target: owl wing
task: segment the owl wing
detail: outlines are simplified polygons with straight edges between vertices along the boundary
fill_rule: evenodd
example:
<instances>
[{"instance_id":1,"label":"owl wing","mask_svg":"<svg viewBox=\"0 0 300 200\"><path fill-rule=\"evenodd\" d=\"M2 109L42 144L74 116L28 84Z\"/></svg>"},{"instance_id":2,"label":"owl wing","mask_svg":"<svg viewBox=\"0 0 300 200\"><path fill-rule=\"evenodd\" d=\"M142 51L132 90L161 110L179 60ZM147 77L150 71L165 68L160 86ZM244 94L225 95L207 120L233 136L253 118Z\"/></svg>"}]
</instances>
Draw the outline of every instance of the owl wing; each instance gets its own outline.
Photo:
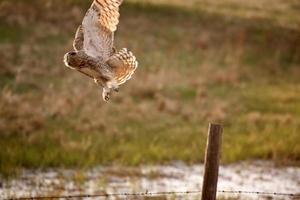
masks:
<instances>
[{"instance_id":1,"label":"owl wing","mask_svg":"<svg viewBox=\"0 0 300 200\"><path fill-rule=\"evenodd\" d=\"M135 71L138 66L138 63L135 56L133 55L131 51L128 51L125 47L118 52L114 54L108 59L107 63L110 67L115 77L114 77L117 82L118 85L120 85L124 83L131 78L131 77Z\"/></svg>"},{"instance_id":2,"label":"owl wing","mask_svg":"<svg viewBox=\"0 0 300 200\"><path fill-rule=\"evenodd\" d=\"M84 36L83 49L89 56L102 59L102 61L107 63L114 75L115 80L116 80L119 86L129 80L136 69L138 64L134 55L129 51L125 47L118 52L114 53L113 49L113 45L114 33L116 31L119 20L119 6L122 4L123 0L94 0L92 5L86 14L83 20L82 27L83 32ZM92 72L89 71L84 73L93 76Z\"/></svg>"},{"instance_id":3,"label":"owl wing","mask_svg":"<svg viewBox=\"0 0 300 200\"><path fill-rule=\"evenodd\" d=\"M87 55L103 59L105 62L113 53L113 46L114 32L116 31L119 20L119 7L123 0L94 0L91 7L87 12L83 20L82 25L83 32L84 36L83 48Z\"/></svg>"}]
</instances>

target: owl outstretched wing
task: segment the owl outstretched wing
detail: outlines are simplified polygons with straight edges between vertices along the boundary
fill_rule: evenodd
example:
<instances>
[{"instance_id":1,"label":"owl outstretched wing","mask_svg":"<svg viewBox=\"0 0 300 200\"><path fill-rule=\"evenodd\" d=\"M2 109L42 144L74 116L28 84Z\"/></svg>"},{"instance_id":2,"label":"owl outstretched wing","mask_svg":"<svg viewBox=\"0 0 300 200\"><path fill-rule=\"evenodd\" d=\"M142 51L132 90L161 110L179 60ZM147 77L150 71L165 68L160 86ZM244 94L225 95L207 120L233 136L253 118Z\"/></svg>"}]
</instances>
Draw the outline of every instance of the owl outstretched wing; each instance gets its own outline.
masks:
<instances>
[{"instance_id":1,"label":"owl outstretched wing","mask_svg":"<svg viewBox=\"0 0 300 200\"><path fill-rule=\"evenodd\" d=\"M131 78L131 77L135 71L138 66L138 62L135 57L130 50L129 52L125 47L118 52L112 55L107 62L107 63L111 68L111 69L115 76L115 79L118 85L120 85L124 83Z\"/></svg>"},{"instance_id":2,"label":"owl outstretched wing","mask_svg":"<svg viewBox=\"0 0 300 200\"><path fill-rule=\"evenodd\" d=\"M131 78L131 77L138 65L135 57L131 52L124 48L117 52L114 52L113 47L114 32L116 31L119 20L119 6L122 4L123 0L95 0L85 16L82 24L83 28L84 39L83 46L84 51L90 56L97 57L101 59L109 65L115 77L114 77L118 85L120 85L124 83Z\"/></svg>"},{"instance_id":3,"label":"owl outstretched wing","mask_svg":"<svg viewBox=\"0 0 300 200\"><path fill-rule=\"evenodd\" d=\"M116 31L119 20L119 6L122 4L123 0L94 0L91 6L87 12L83 20L82 24L77 30L73 46L74 46L75 51L83 50L88 56L98 59L107 64L108 70L111 71L117 84L120 85L124 83L131 78L131 77L138 65L135 57L131 52L124 48L117 52L113 49L114 32ZM77 70L92 78L94 78L99 75L99 72L94 69L86 68L79 68Z\"/></svg>"},{"instance_id":4,"label":"owl outstretched wing","mask_svg":"<svg viewBox=\"0 0 300 200\"><path fill-rule=\"evenodd\" d=\"M119 7L122 3L123 0L94 0L90 8L87 12L83 20L82 25L83 32L84 36L83 49L88 55L93 57L100 58L105 62L113 53L113 48L114 32L116 31L119 20Z\"/></svg>"}]
</instances>

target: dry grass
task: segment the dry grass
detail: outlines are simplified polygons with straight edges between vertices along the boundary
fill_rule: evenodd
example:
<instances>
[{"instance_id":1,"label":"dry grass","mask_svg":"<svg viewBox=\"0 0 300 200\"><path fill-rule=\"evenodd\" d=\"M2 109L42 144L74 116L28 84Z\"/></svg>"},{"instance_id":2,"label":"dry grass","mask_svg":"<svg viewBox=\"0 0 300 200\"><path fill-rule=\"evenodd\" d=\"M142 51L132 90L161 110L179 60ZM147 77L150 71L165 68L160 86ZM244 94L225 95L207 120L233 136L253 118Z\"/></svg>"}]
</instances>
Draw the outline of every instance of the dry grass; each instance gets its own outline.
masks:
<instances>
[{"instance_id":1,"label":"dry grass","mask_svg":"<svg viewBox=\"0 0 300 200\"><path fill-rule=\"evenodd\" d=\"M221 4L217 2L192 1L203 10L176 7L178 1L174 2L176 6L136 3L127 3L122 8L121 23L116 37L117 47L128 47L139 57L140 67L134 76L109 103L101 102L101 90L89 79L64 67L62 61L62 56L70 49L74 32L88 6L88 2L67 1L63 3L57 0L48 1L0 1L0 77L1 98L0 107L0 129L1 135L0 172L10 174L20 167L79 166L89 166L99 164L135 165L143 163L162 163L174 160L181 160L191 163L202 161L207 124L212 121L224 123L225 129L223 160L227 162L251 158L270 159L284 163L299 162L300 158L299 138L300 114L299 92L300 34L294 23L285 23L286 18L279 14L275 16L267 13L278 12L283 6L297 25L299 18L293 15L294 6L298 2L290 1L262 9L268 0L253 4L246 2L242 4L236 1L225 1ZM235 6L239 5L241 14L228 8L227 4ZM246 13L253 7L261 7L260 12ZM269 17L277 23L270 23ZM218 11L221 6L225 11ZM16 2L14 8L11 3Z\"/></svg>"},{"instance_id":2,"label":"dry grass","mask_svg":"<svg viewBox=\"0 0 300 200\"><path fill-rule=\"evenodd\" d=\"M206 12L211 14L215 14L224 16L229 19L232 18L255 19L268 20L270 24L273 24L279 26L292 28L299 29L300 25L300 18L298 14L300 9L299 1L295 0L289 0L285 1L277 0L253 0L249 1L231 0L224 0L220 1L216 0L191 0L187 1L177 0L172 0L171 3L167 0L130 0L130 2L140 2L153 4L160 5L165 5L169 6L170 4L174 6L183 7L188 9L192 9L199 12Z\"/></svg>"}]
</instances>

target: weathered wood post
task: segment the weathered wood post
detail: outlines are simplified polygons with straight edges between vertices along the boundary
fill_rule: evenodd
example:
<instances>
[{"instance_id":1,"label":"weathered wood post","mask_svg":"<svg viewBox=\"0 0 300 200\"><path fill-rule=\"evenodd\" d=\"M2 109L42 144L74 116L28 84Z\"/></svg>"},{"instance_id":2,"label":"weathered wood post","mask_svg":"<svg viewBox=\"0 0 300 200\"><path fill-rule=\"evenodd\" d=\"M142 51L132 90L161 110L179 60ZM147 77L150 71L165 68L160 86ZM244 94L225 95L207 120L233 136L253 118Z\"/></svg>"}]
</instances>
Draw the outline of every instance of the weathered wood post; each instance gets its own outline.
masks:
<instances>
[{"instance_id":1,"label":"weathered wood post","mask_svg":"<svg viewBox=\"0 0 300 200\"><path fill-rule=\"evenodd\" d=\"M207 143L205 156L205 160L204 167L205 165L202 192L202 200L216 200L217 187L218 177L219 167L219 163L221 152L221 145L222 135L223 129L221 125L215 124L210 124L209 126Z\"/></svg>"}]
</instances>

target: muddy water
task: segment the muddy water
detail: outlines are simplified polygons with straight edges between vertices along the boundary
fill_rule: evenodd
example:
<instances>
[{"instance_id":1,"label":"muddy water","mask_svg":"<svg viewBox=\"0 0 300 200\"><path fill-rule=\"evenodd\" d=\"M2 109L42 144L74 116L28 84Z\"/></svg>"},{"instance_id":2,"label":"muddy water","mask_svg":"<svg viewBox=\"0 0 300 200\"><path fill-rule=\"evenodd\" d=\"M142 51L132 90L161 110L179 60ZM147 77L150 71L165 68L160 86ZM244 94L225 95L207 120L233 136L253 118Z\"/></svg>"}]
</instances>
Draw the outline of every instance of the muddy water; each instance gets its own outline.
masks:
<instances>
[{"instance_id":1,"label":"muddy water","mask_svg":"<svg viewBox=\"0 0 300 200\"><path fill-rule=\"evenodd\" d=\"M188 166L180 162L176 162L171 165L163 166L144 166L136 168L100 167L84 171L80 170L50 169L46 171L38 171L24 170L21 176L13 180L7 181L2 180L0 186L0 198L16 197L58 195L91 194L129 192L143 192L147 191L151 192L168 191L191 191L201 189L202 178L203 174L203 165L196 165ZM269 162L256 161L254 162L245 162L221 166L218 186L219 190L234 190L257 191L271 192L294 193L300 193L300 168L294 167L282 167L278 168ZM290 199L280 196L262 196L254 195L224 194L220 193L218 196L233 199ZM188 195L175 197L172 195L169 199L199 199L199 195ZM119 199L132 199L120 196Z\"/></svg>"}]
</instances>

